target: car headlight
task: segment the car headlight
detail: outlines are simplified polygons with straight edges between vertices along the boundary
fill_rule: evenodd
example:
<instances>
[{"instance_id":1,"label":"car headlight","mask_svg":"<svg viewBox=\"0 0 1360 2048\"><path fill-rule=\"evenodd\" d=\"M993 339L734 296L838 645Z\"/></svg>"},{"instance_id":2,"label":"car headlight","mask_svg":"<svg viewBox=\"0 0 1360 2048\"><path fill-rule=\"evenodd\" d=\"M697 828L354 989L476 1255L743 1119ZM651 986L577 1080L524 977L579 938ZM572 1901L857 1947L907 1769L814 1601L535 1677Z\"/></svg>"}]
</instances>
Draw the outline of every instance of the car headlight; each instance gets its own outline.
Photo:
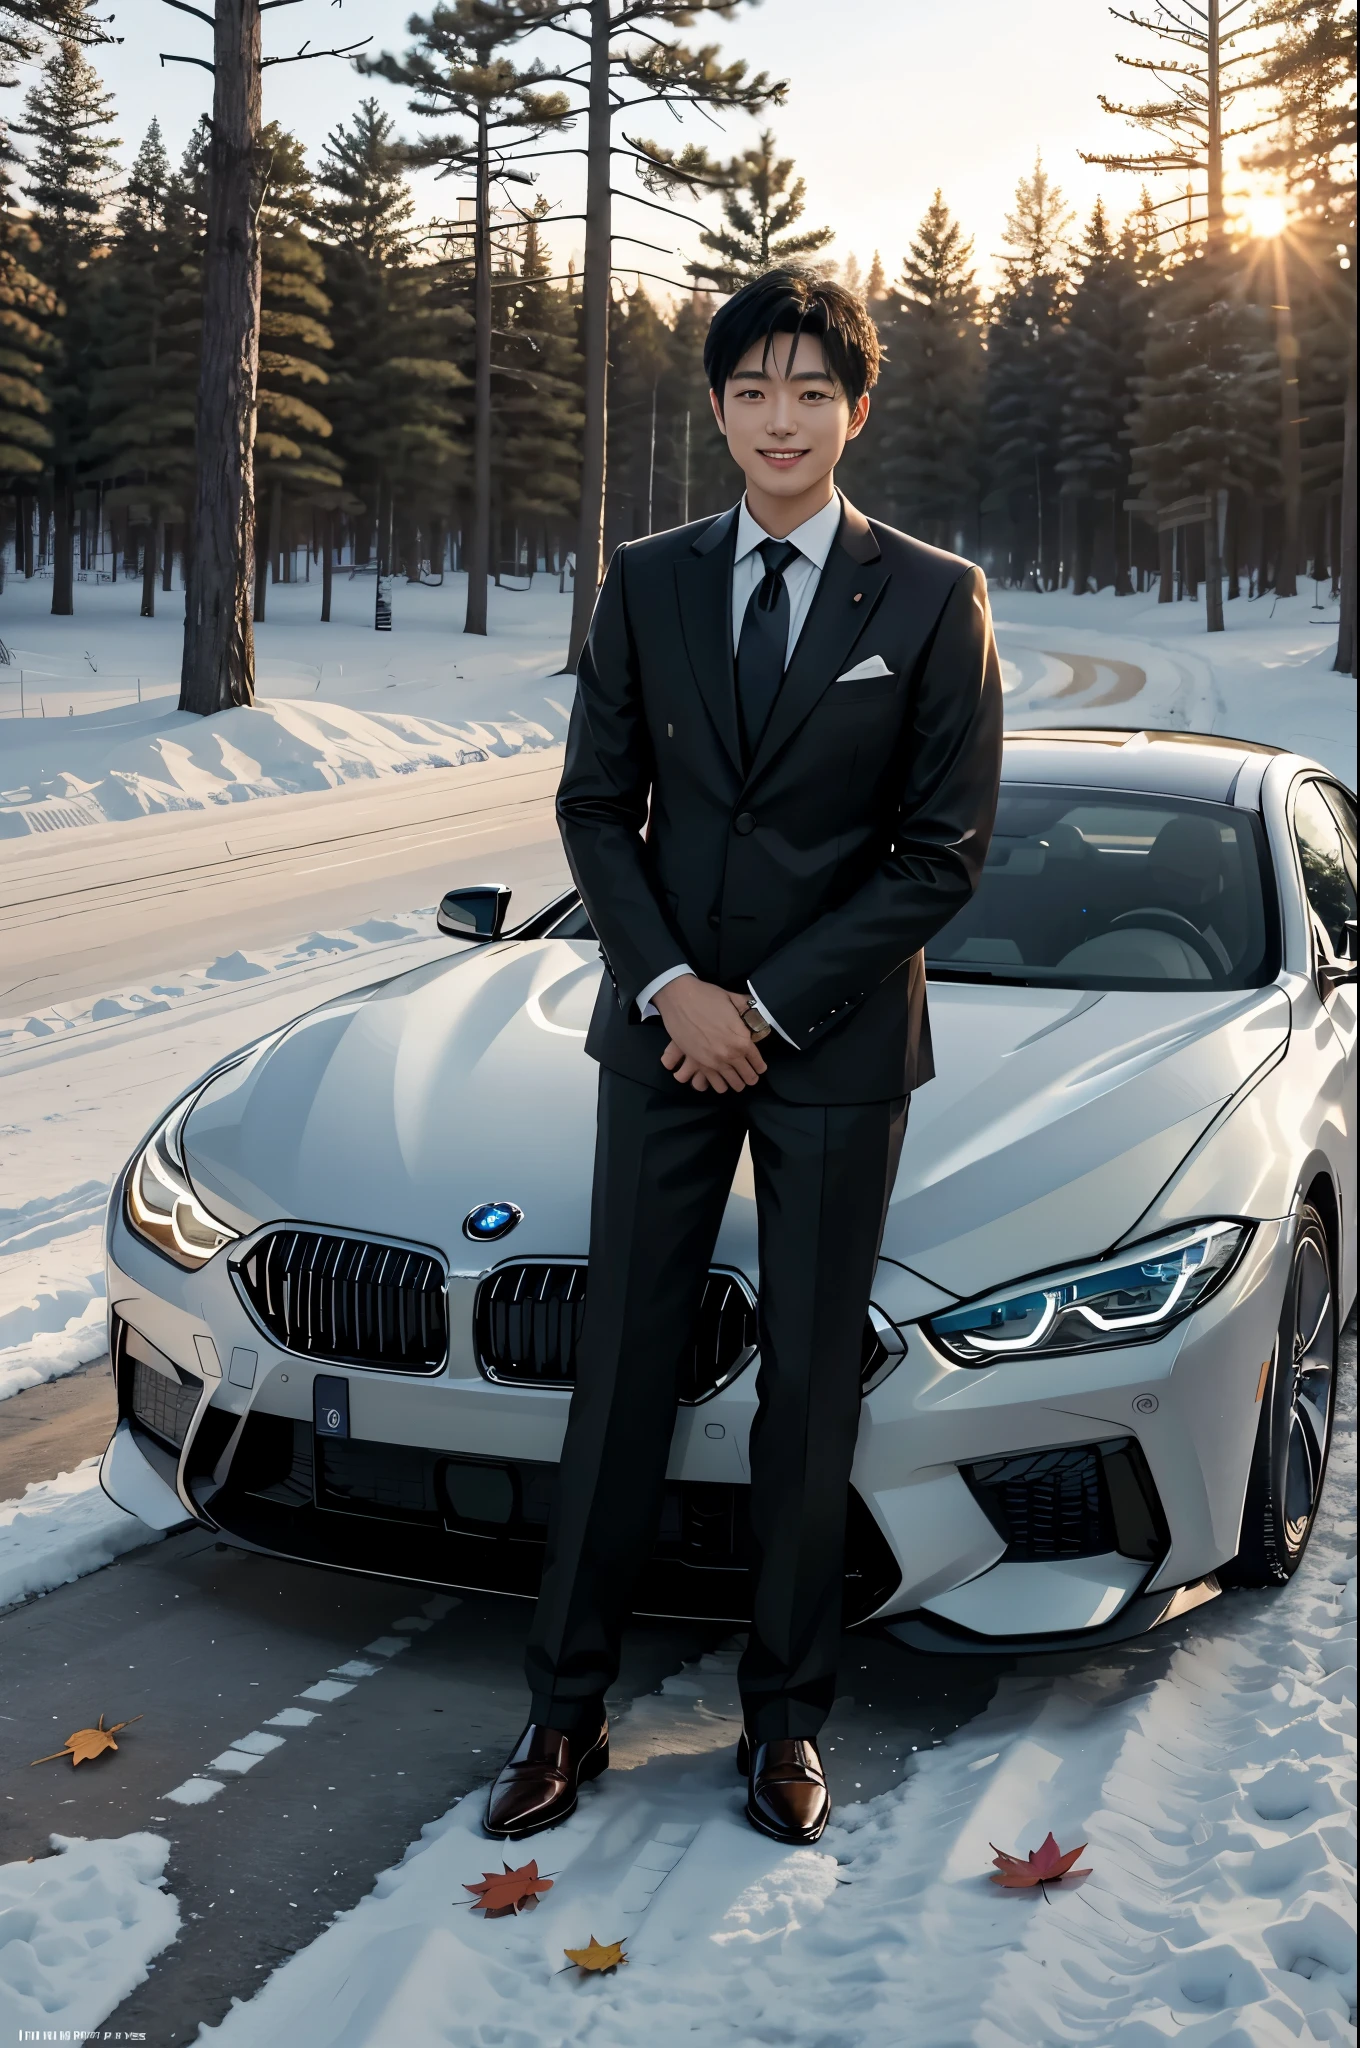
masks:
<instances>
[{"instance_id":1,"label":"car headlight","mask_svg":"<svg viewBox=\"0 0 1360 2048\"><path fill-rule=\"evenodd\" d=\"M132 1163L126 1176L126 1211L128 1223L137 1234L183 1267L196 1270L240 1234L211 1214L192 1187L183 1159L180 1137L184 1122L199 1090L195 1095L175 1106L154 1131Z\"/></svg>"},{"instance_id":2,"label":"car headlight","mask_svg":"<svg viewBox=\"0 0 1360 2048\"><path fill-rule=\"evenodd\" d=\"M928 1320L924 1326L935 1345L953 1362L971 1366L989 1365L1011 1357L1034 1358L1154 1339L1205 1301L1230 1274L1249 1235L1249 1224L1218 1221L1195 1225L1057 1275L1039 1279Z\"/></svg>"}]
</instances>

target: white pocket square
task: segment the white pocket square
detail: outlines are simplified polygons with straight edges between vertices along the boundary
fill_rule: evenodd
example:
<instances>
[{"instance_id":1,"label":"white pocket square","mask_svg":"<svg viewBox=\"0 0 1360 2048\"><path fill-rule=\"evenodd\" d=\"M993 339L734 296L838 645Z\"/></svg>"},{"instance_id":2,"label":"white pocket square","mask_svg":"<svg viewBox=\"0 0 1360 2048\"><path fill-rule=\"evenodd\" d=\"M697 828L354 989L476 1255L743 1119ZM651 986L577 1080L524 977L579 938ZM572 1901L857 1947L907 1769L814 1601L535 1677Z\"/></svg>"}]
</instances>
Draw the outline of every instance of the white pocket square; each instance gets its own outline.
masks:
<instances>
[{"instance_id":1,"label":"white pocket square","mask_svg":"<svg viewBox=\"0 0 1360 2048\"><path fill-rule=\"evenodd\" d=\"M893 672L881 656L876 654L859 663L835 679L839 681L845 681L892 675Z\"/></svg>"}]
</instances>

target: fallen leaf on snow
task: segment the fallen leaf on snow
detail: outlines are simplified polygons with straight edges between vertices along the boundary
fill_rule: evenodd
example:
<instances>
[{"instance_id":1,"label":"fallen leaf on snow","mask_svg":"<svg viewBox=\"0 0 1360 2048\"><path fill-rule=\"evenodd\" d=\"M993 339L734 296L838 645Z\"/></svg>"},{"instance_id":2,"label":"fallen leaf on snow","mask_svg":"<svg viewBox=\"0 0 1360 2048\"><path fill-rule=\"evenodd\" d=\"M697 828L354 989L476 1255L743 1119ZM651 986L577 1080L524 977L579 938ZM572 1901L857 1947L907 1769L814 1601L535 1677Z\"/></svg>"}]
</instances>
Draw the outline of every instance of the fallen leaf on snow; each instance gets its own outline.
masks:
<instances>
[{"instance_id":1,"label":"fallen leaf on snow","mask_svg":"<svg viewBox=\"0 0 1360 2048\"><path fill-rule=\"evenodd\" d=\"M991 1881L1007 1888L1041 1888L1069 1875L1082 1876L1089 1874L1089 1870L1074 1870L1073 1866L1086 1847L1085 1842L1069 1852L1061 1851L1051 1831L1037 1850L1030 1851L1026 1858L1022 1859L1001 1851L992 1843L996 1868L991 1875Z\"/></svg>"},{"instance_id":2,"label":"fallen leaf on snow","mask_svg":"<svg viewBox=\"0 0 1360 2048\"><path fill-rule=\"evenodd\" d=\"M104 1716L102 1712L95 1727L81 1729L70 1735L62 1749L41 1759L33 1760L32 1766L45 1761L56 1760L69 1755L74 1765L86 1760L92 1760L107 1751L116 1751L119 1747L114 1738L117 1732L143 1717L138 1715L109 1729L104 1728Z\"/></svg>"},{"instance_id":3,"label":"fallen leaf on snow","mask_svg":"<svg viewBox=\"0 0 1360 2048\"><path fill-rule=\"evenodd\" d=\"M592 1933L587 1947L577 1950L565 1949L564 1953L569 1961L585 1972L608 1972L628 1962L622 1942L600 1944Z\"/></svg>"},{"instance_id":4,"label":"fallen leaf on snow","mask_svg":"<svg viewBox=\"0 0 1360 2048\"><path fill-rule=\"evenodd\" d=\"M488 1918L518 1912L524 1907L535 1904L537 1895L552 1887L553 1880L539 1875L536 1860L514 1870L506 1863L502 1874L484 1872L481 1883L467 1883L464 1887L475 1895L470 1904L472 1910L483 1910Z\"/></svg>"}]
</instances>

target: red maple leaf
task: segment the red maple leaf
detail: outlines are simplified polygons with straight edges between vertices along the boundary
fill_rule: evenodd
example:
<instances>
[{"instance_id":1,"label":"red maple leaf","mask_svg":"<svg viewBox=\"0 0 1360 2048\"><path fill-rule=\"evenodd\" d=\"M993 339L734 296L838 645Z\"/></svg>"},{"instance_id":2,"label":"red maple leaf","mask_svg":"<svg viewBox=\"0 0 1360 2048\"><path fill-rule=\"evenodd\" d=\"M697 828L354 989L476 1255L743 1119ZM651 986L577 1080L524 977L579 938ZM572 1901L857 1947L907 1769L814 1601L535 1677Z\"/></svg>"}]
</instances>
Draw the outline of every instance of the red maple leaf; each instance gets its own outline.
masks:
<instances>
[{"instance_id":1,"label":"red maple leaf","mask_svg":"<svg viewBox=\"0 0 1360 2048\"><path fill-rule=\"evenodd\" d=\"M1073 1870L1074 1866L1086 1847L1085 1842L1069 1852L1061 1851L1051 1831L1037 1850L1032 1850L1024 1860L998 1850L992 1843L996 1868L991 1874L991 1881L1004 1887L1018 1889L1040 1887L1047 1898L1046 1885L1070 1875L1081 1876L1089 1874L1089 1870Z\"/></svg>"},{"instance_id":2,"label":"red maple leaf","mask_svg":"<svg viewBox=\"0 0 1360 2048\"><path fill-rule=\"evenodd\" d=\"M518 1912L524 1907L536 1903L537 1895L551 1888L554 1880L539 1875L536 1860L514 1870L506 1863L502 1873L484 1873L481 1882L466 1884L465 1888L475 1895L470 1904L473 1910L482 1910L488 1918Z\"/></svg>"}]
</instances>

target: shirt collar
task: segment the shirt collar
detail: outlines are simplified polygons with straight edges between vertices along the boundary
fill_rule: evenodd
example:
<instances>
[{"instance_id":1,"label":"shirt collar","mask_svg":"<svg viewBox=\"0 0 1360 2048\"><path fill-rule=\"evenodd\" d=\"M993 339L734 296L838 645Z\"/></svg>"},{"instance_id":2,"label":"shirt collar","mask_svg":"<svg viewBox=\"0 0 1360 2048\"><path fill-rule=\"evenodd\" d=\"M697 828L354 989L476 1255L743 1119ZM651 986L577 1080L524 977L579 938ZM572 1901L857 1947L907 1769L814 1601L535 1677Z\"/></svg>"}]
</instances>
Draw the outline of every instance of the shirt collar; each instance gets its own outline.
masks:
<instances>
[{"instance_id":1,"label":"shirt collar","mask_svg":"<svg viewBox=\"0 0 1360 2048\"><path fill-rule=\"evenodd\" d=\"M804 557L822 569L836 537L841 517L841 500L838 491L825 506L786 537ZM771 537L754 518L743 495L739 508L735 555L735 560L740 561Z\"/></svg>"}]
</instances>

